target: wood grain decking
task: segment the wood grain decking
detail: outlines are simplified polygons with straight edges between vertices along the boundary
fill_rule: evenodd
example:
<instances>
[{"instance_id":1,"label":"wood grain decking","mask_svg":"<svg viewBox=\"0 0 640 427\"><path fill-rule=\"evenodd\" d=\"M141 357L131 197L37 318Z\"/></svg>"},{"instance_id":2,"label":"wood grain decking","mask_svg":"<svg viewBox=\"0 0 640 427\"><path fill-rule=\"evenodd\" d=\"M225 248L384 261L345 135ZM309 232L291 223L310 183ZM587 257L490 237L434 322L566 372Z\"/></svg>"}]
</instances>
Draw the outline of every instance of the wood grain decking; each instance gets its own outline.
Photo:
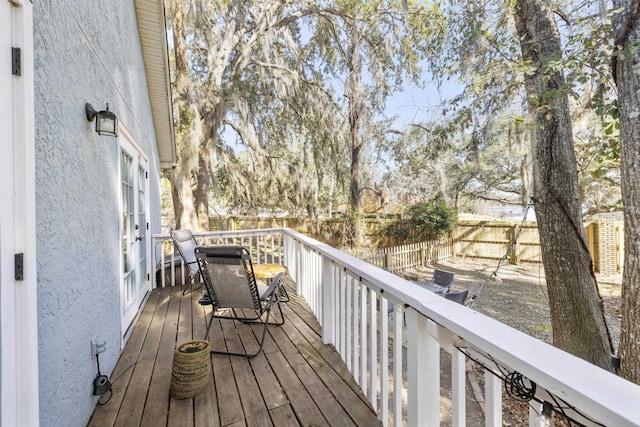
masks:
<instances>
[{"instance_id":1,"label":"wood grain decking","mask_svg":"<svg viewBox=\"0 0 640 427\"><path fill-rule=\"evenodd\" d=\"M322 345L319 324L302 298L289 289L292 300L282 305L287 323L281 326L270 326L263 352L252 359L222 355L211 355L213 373L207 389L191 399L173 399L169 395L173 354L176 344L204 337L209 308L200 306L197 301L201 294L200 290L182 296L182 287L153 290L111 377L114 394L108 403L96 407L88 426L270 426L302 425L307 426L375 426L381 424L338 354L331 347ZM237 351L243 346L249 350L257 348L261 327L226 321L215 321L209 338L214 349L224 347Z\"/></svg>"}]
</instances>

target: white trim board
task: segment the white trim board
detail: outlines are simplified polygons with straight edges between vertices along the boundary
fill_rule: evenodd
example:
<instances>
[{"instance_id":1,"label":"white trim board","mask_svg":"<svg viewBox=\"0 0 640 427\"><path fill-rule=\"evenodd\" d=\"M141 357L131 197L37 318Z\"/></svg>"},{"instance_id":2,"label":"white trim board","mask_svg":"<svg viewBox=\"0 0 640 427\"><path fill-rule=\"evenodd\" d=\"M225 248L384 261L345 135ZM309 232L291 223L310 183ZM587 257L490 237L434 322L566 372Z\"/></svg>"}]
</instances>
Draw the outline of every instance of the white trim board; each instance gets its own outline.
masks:
<instances>
[{"instance_id":1,"label":"white trim board","mask_svg":"<svg viewBox=\"0 0 640 427\"><path fill-rule=\"evenodd\" d=\"M27 0L13 0L0 2L0 53L0 82L0 93L9 94L0 98L0 127L5 133L1 139L0 174L0 347L1 368L0 381L1 391L0 410L1 414L0 425L39 426L38 347L36 257L34 119L33 29L32 18L32 3ZM10 74L10 47L20 47L21 75L15 76ZM24 280L16 280L14 258L16 254L23 254Z\"/></svg>"}]
</instances>

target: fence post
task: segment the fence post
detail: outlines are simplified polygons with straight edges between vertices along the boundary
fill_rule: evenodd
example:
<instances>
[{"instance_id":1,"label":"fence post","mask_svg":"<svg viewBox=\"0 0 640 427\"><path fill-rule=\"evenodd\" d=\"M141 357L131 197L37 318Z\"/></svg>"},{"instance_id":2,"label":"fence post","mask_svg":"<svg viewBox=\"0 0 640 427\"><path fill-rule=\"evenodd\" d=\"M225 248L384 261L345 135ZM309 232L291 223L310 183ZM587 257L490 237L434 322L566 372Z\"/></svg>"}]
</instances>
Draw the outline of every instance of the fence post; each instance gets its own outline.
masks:
<instances>
[{"instance_id":1,"label":"fence post","mask_svg":"<svg viewBox=\"0 0 640 427\"><path fill-rule=\"evenodd\" d=\"M384 268L390 271L391 267L392 259L392 255L390 252L386 252L388 253L384 254Z\"/></svg>"},{"instance_id":2,"label":"fence post","mask_svg":"<svg viewBox=\"0 0 640 427\"><path fill-rule=\"evenodd\" d=\"M519 254L519 248L517 240L511 248L509 255L509 263L516 265L518 264ZM508 249L515 240L517 231L516 230L516 225L512 225L507 231L508 239L507 245Z\"/></svg>"},{"instance_id":3,"label":"fence post","mask_svg":"<svg viewBox=\"0 0 640 427\"><path fill-rule=\"evenodd\" d=\"M454 258L458 257L457 256L458 251L457 244L457 238L455 232L456 232L456 228L454 228L449 234L450 247L451 255Z\"/></svg>"}]
</instances>

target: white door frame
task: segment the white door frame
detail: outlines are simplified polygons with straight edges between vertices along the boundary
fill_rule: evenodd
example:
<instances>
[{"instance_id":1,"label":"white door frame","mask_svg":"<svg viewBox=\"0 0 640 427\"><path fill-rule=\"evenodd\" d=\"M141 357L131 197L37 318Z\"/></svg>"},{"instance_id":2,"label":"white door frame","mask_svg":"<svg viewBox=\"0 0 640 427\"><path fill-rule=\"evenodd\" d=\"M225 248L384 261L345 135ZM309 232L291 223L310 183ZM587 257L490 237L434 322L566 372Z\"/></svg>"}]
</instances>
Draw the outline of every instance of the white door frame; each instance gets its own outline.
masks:
<instances>
[{"instance_id":1,"label":"white door frame","mask_svg":"<svg viewBox=\"0 0 640 427\"><path fill-rule=\"evenodd\" d=\"M149 163L148 158L131 134L125 127L119 124L119 172L118 177L120 184L120 213L124 211L122 196L122 151L126 151L133 159L134 179L134 205L133 209L136 224L141 228L136 233L136 237L140 236L144 230L145 240L135 242L130 262L135 268L135 290L134 300L125 308L125 284L123 275L124 269L123 253L120 253L121 272L120 283L120 306L122 347L126 342L131 330L131 326L139 312L147 292L151 291L151 282L150 278L151 266L151 236L149 227L150 203L149 182L148 175ZM140 210L140 182L138 172L140 165L144 168L146 174L143 181L145 198L144 205L145 224L140 224L137 217ZM147 271L144 275L140 275L140 261L142 249L146 255L144 267ZM120 217L120 242L122 242L124 231Z\"/></svg>"},{"instance_id":2,"label":"white door frame","mask_svg":"<svg viewBox=\"0 0 640 427\"><path fill-rule=\"evenodd\" d=\"M0 128L4 134L1 139L0 174L0 338L1 381L0 392L0 425L39 426L38 345L36 259L35 180L33 36L32 3L28 0L0 0L0 94ZM10 64L10 47L20 47L21 75L12 75ZM16 275L16 254L23 254L23 278L19 281Z\"/></svg>"}]
</instances>

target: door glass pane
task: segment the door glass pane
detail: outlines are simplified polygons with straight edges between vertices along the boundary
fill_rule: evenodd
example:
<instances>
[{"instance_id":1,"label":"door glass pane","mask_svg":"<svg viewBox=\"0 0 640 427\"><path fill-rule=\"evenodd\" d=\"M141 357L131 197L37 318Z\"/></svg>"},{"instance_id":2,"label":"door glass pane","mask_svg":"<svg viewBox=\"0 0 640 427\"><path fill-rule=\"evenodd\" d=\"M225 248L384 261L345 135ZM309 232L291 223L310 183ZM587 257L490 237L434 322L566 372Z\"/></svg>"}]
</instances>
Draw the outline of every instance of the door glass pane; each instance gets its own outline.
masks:
<instances>
[{"instance_id":1,"label":"door glass pane","mask_svg":"<svg viewBox=\"0 0 640 427\"><path fill-rule=\"evenodd\" d=\"M121 171L122 193L122 203L123 207L122 216L122 228L123 232L122 236L123 262L123 304L125 308L130 304L135 296L135 274L134 253L135 233L134 220L135 222L134 209L134 180L133 159L127 152L122 151L122 167Z\"/></svg>"},{"instance_id":2,"label":"door glass pane","mask_svg":"<svg viewBox=\"0 0 640 427\"><path fill-rule=\"evenodd\" d=\"M146 243L147 225L146 216L146 198L145 194L146 188L146 170L142 167L138 167L138 218L137 223L139 226L138 232L139 246L139 276L141 281L145 281L147 276Z\"/></svg>"}]
</instances>

